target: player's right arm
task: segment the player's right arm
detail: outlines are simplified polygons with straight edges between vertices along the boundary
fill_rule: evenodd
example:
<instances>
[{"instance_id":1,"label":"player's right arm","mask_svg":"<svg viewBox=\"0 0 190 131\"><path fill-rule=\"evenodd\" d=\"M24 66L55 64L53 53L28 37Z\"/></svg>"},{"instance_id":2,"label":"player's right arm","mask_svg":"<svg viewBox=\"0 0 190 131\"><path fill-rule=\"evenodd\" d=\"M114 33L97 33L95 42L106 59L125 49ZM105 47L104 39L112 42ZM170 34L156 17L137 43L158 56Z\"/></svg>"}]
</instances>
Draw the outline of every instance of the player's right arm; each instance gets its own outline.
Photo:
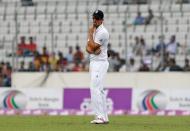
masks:
<instances>
[{"instance_id":1,"label":"player's right arm","mask_svg":"<svg viewBox=\"0 0 190 131\"><path fill-rule=\"evenodd\" d=\"M93 54L97 55L100 54L101 50L100 47L101 45L97 43L93 40L93 34L96 29L96 28L92 26L89 30L88 35L88 41L86 46L86 50L89 54Z\"/></svg>"}]
</instances>

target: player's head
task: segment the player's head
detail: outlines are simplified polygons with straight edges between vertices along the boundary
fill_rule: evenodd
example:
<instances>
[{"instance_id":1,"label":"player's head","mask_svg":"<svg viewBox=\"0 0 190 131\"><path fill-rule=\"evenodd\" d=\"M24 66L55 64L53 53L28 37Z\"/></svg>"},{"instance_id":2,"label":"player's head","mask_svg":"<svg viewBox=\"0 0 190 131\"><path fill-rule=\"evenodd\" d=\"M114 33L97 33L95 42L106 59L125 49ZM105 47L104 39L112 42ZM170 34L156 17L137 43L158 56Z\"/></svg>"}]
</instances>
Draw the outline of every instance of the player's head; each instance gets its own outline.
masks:
<instances>
[{"instance_id":1,"label":"player's head","mask_svg":"<svg viewBox=\"0 0 190 131\"><path fill-rule=\"evenodd\" d=\"M104 17L104 13L100 10L95 10L92 16L93 18L93 24L97 29L98 26L102 24Z\"/></svg>"}]
</instances>

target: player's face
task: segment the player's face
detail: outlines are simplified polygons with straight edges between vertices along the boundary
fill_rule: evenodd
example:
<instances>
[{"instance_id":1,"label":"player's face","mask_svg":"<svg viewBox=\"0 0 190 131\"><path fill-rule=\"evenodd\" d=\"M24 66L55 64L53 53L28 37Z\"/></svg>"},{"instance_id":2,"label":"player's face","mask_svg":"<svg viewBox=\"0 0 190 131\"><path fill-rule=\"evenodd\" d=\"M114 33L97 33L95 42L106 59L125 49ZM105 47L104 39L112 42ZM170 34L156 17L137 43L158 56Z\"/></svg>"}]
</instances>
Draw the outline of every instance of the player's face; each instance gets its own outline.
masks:
<instances>
[{"instance_id":1,"label":"player's face","mask_svg":"<svg viewBox=\"0 0 190 131\"><path fill-rule=\"evenodd\" d=\"M93 16L93 24L96 28L100 25L102 24L103 20L99 19L95 19Z\"/></svg>"}]
</instances>

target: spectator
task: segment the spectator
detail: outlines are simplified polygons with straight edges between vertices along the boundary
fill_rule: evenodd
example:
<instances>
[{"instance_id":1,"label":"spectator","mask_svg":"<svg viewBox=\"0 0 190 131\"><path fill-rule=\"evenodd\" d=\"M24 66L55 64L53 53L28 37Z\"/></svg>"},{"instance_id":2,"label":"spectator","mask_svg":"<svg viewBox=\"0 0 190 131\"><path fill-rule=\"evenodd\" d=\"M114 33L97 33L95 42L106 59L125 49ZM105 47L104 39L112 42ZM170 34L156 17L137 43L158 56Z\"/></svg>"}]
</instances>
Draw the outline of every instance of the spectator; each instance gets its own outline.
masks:
<instances>
[{"instance_id":1,"label":"spectator","mask_svg":"<svg viewBox=\"0 0 190 131\"><path fill-rule=\"evenodd\" d=\"M68 63L72 63L73 61L73 47L71 46L69 46L69 50L67 55L66 53L66 58L68 62Z\"/></svg>"},{"instance_id":2,"label":"spectator","mask_svg":"<svg viewBox=\"0 0 190 131\"><path fill-rule=\"evenodd\" d=\"M134 54L140 56L142 56L146 54L146 44L144 38L141 37L139 40L139 37L135 37L135 43L136 41L133 51L134 49Z\"/></svg>"},{"instance_id":3,"label":"spectator","mask_svg":"<svg viewBox=\"0 0 190 131\"><path fill-rule=\"evenodd\" d=\"M154 17L152 9L149 9L148 11L148 15L145 19L145 25L149 25Z\"/></svg>"},{"instance_id":4,"label":"spectator","mask_svg":"<svg viewBox=\"0 0 190 131\"><path fill-rule=\"evenodd\" d=\"M42 54L40 56L41 62L40 71L49 71L50 69L49 58L49 54L46 47L44 46L42 49Z\"/></svg>"},{"instance_id":5,"label":"spectator","mask_svg":"<svg viewBox=\"0 0 190 131\"><path fill-rule=\"evenodd\" d=\"M179 46L179 43L176 42L176 38L175 35L172 35L170 41L166 46L166 52L167 52L172 55L176 55L178 46Z\"/></svg>"},{"instance_id":6,"label":"spectator","mask_svg":"<svg viewBox=\"0 0 190 131\"><path fill-rule=\"evenodd\" d=\"M138 47L139 49L140 44L140 40L138 36L137 35L134 39L135 42L133 46L132 45L133 50L132 48L133 52L133 54L135 54L136 56L137 52Z\"/></svg>"},{"instance_id":7,"label":"spectator","mask_svg":"<svg viewBox=\"0 0 190 131\"><path fill-rule=\"evenodd\" d=\"M67 69L68 62L66 58L64 57L62 52L59 52L58 55L57 68L58 71L64 71L62 72L66 71L70 71Z\"/></svg>"},{"instance_id":8,"label":"spectator","mask_svg":"<svg viewBox=\"0 0 190 131\"><path fill-rule=\"evenodd\" d=\"M11 87L11 76L7 76L5 73L3 76L3 86L6 87Z\"/></svg>"},{"instance_id":9,"label":"spectator","mask_svg":"<svg viewBox=\"0 0 190 131\"><path fill-rule=\"evenodd\" d=\"M57 60L56 56L54 52L50 55L49 60L50 67L52 71L56 71L57 69L57 64L58 58Z\"/></svg>"},{"instance_id":10,"label":"spectator","mask_svg":"<svg viewBox=\"0 0 190 131\"><path fill-rule=\"evenodd\" d=\"M115 66L119 64L118 63L116 56L116 53L114 53L114 54L110 56L109 61L109 67L108 71L110 72L114 72L115 70Z\"/></svg>"},{"instance_id":11,"label":"spectator","mask_svg":"<svg viewBox=\"0 0 190 131\"><path fill-rule=\"evenodd\" d=\"M113 51L111 45L109 42L108 47L108 49L107 54L108 52L108 57L113 56L115 53L114 49Z\"/></svg>"},{"instance_id":12,"label":"spectator","mask_svg":"<svg viewBox=\"0 0 190 131\"><path fill-rule=\"evenodd\" d=\"M11 77L12 69L9 62L6 63L2 62L1 61L0 68L0 85L4 87L11 87Z\"/></svg>"},{"instance_id":13,"label":"spectator","mask_svg":"<svg viewBox=\"0 0 190 131\"><path fill-rule=\"evenodd\" d=\"M120 71L121 67L125 64L125 60L121 58L120 57L119 53L115 52L115 53L111 55L109 59L109 63L110 63L108 71L109 71L113 72L111 71L116 72Z\"/></svg>"},{"instance_id":14,"label":"spectator","mask_svg":"<svg viewBox=\"0 0 190 131\"><path fill-rule=\"evenodd\" d=\"M45 64L46 65L49 61L49 54L46 47L45 46L42 48L41 61L42 65Z\"/></svg>"},{"instance_id":15,"label":"spectator","mask_svg":"<svg viewBox=\"0 0 190 131\"><path fill-rule=\"evenodd\" d=\"M116 65L115 63L114 71L116 71L116 72L120 71L120 68L125 64L125 60L121 58L119 53L115 53L116 59Z\"/></svg>"},{"instance_id":16,"label":"spectator","mask_svg":"<svg viewBox=\"0 0 190 131\"><path fill-rule=\"evenodd\" d=\"M190 68L189 59L186 58L185 60L185 64L183 68L184 71L190 71Z\"/></svg>"},{"instance_id":17,"label":"spectator","mask_svg":"<svg viewBox=\"0 0 190 131\"><path fill-rule=\"evenodd\" d=\"M33 41L33 37L29 37L29 44L27 46L28 52L29 50L29 55L32 56L34 55L34 51L35 53L37 49L37 46L35 42Z\"/></svg>"},{"instance_id":18,"label":"spectator","mask_svg":"<svg viewBox=\"0 0 190 131\"><path fill-rule=\"evenodd\" d=\"M79 62L77 63L81 63L82 62L84 58L84 54L83 53L80 49L80 46L77 45L76 48L76 52L74 54L74 63Z\"/></svg>"},{"instance_id":19,"label":"spectator","mask_svg":"<svg viewBox=\"0 0 190 131\"><path fill-rule=\"evenodd\" d=\"M163 36L159 36L159 42L153 50L152 48L153 53L156 53L159 57L162 53L165 54L166 46L165 42L164 41L164 37Z\"/></svg>"},{"instance_id":20,"label":"spectator","mask_svg":"<svg viewBox=\"0 0 190 131\"><path fill-rule=\"evenodd\" d=\"M169 67L170 65L169 70L170 71L183 71L183 70L180 66L176 64L176 62L174 58L170 58L169 63Z\"/></svg>"},{"instance_id":21,"label":"spectator","mask_svg":"<svg viewBox=\"0 0 190 131\"><path fill-rule=\"evenodd\" d=\"M34 55L34 65L35 71L40 71L41 63L41 57L38 51L36 51Z\"/></svg>"},{"instance_id":22,"label":"spectator","mask_svg":"<svg viewBox=\"0 0 190 131\"><path fill-rule=\"evenodd\" d=\"M145 39L142 37L141 36L140 43L141 43L140 46L139 53L141 56L146 55L147 52Z\"/></svg>"},{"instance_id":23,"label":"spectator","mask_svg":"<svg viewBox=\"0 0 190 131\"><path fill-rule=\"evenodd\" d=\"M138 71L138 68L136 67L135 60L134 58L130 58L129 61L128 68L127 66L127 71L131 72L135 72Z\"/></svg>"},{"instance_id":24,"label":"spectator","mask_svg":"<svg viewBox=\"0 0 190 131\"><path fill-rule=\"evenodd\" d=\"M143 25L145 21L145 18L141 16L141 12L137 12L137 15L133 23L133 25Z\"/></svg>"},{"instance_id":25,"label":"spectator","mask_svg":"<svg viewBox=\"0 0 190 131\"><path fill-rule=\"evenodd\" d=\"M25 41L25 37L23 36L21 36L20 39L20 44L19 42L17 49L18 47L17 51L17 55L22 56L24 55L25 56L27 50L26 46L27 48L27 45Z\"/></svg>"}]
</instances>

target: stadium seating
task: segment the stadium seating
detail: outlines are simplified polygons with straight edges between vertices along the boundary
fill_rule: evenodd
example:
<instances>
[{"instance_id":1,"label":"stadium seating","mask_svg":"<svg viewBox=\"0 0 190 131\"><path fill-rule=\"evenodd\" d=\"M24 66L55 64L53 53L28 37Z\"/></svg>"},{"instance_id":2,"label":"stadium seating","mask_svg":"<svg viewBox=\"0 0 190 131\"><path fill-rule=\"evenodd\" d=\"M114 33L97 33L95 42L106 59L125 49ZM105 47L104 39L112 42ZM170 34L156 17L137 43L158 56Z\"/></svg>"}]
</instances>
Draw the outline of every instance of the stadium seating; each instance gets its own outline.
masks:
<instances>
[{"instance_id":1,"label":"stadium seating","mask_svg":"<svg viewBox=\"0 0 190 131\"><path fill-rule=\"evenodd\" d=\"M130 43L134 43L134 36L144 36L148 48L154 47L158 40L158 37L163 33L165 37L167 43L171 35L175 34L178 42L183 45L190 43L189 39L190 23L189 19L190 13L190 4L185 4L181 5L173 3L169 5L167 9L164 3L160 4L150 3L152 4L138 5L124 5L120 4L116 5L104 5L105 1L91 0L85 0L81 1L77 0L59 1L33 0L34 3L37 3L36 6L22 6L19 3L19 0L4 0L4 3L0 4L0 45L5 48L0 50L1 54L0 61L5 59L7 52L12 52L11 44L16 44L19 40L21 35L27 37L31 36L35 37L36 42L40 51L43 46L47 46L50 51L52 51L52 47L57 50L67 51L67 47L71 45L71 46L80 45L83 51L86 43L88 26L92 22L91 17L91 13L96 9L102 9L105 13L105 25L108 29L110 33L110 41L114 49L118 51L121 55L121 57L125 58L126 54L124 49L125 45ZM150 7L153 11L155 17L154 21L148 26L143 25L139 26L126 26L132 23L136 15L137 11L141 11L143 16L147 16L147 11ZM180 57L177 56L177 60L180 64L186 56L184 55L179 55ZM162 11L163 13L163 32L161 32L161 20L160 16ZM18 40L13 39L16 35ZM13 3L13 1L18 2L18 3Z\"/></svg>"}]
</instances>

